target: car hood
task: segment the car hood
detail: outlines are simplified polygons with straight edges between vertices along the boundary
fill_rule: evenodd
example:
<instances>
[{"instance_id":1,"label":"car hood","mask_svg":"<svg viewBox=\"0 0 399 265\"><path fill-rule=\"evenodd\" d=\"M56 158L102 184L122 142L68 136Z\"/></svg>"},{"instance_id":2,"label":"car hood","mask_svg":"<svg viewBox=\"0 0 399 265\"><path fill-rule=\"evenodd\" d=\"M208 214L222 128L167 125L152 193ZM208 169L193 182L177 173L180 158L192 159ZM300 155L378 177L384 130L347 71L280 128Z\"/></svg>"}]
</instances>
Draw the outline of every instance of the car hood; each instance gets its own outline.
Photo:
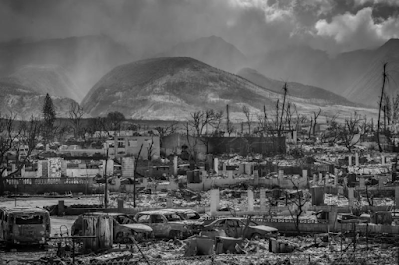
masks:
<instances>
[{"instance_id":1,"label":"car hood","mask_svg":"<svg viewBox=\"0 0 399 265\"><path fill-rule=\"evenodd\" d=\"M150 226L142 224L123 224L120 226L126 227L135 231L140 232L152 232L153 230Z\"/></svg>"},{"instance_id":2,"label":"car hood","mask_svg":"<svg viewBox=\"0 0 399 265\"><path fill-rule=\"evenodd\" d=\"M168 223L172 224L176 224L187 225L188 223L187 224L186 220L182 221L169 221Z\"/></svg>"},{"instance_id":3,"label":"car hood","mask_svg":"<svg viewBox=\"0 0 399 265\"><path fill-rule=\"evenodd\" d=\"M194 220L184 220L180 221L170 221L167 223L173 224L188 225L201 225L202 223L203 222L199 222Z\"/></svg>"},{"instance_id":4,"label":"car hood","mask_svg":"<svg viewBox=\"0 0 399 265\"><path fill-rule=\"evenodd\" d=\"M203 225L204 223L203 221L193 220L187 220L183 221L185 224L190 225Z\"/></svg>"},{"instance_id":5,"label":"car hood","mask_svg":"<svg viewBox=\"0 0 399 265\"><path fill-rule=\"evenodd\" d=\"M266 232L276 232L279 230L276 228L264 225L259 225L257 226L249 226L250 228L263 231Z\"/></svg>"}]
</instances>

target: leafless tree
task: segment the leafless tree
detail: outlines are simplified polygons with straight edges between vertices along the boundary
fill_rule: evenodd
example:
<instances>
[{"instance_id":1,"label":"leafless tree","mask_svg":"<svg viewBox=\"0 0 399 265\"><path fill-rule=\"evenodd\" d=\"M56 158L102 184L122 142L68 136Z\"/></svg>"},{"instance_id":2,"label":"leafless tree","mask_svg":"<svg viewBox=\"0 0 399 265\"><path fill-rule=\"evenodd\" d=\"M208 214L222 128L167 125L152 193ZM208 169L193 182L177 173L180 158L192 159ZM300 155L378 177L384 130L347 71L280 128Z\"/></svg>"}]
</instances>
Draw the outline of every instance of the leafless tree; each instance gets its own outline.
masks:
<instances>
[{"instance_id":1,"label":"leafless tree","mask_svg":"<svg viewBox=\"0 0 399 265\"><path fill-rule=\"evenodd\" d=\"M284 85L283 89L284 93L282 109L280 117L279 128L278 126L279 135L277 136L282 136L280 135L283 128L283 118L285 110L285 106L287 93L288 91L287 87L287 83L284 83Z\"/></svg>"},{"instance_id":2,"label":"leafless tree","mask_svg":"<svg viewBox=\"0 0 399 265\"><path fill-rule=\"evenodd\" d=\"M193 159L196 160L197 154L197 148L199 141L205 144L208 149L208 140L205 136L209 135L207 128L210 127L214 129L220 126L223 116L223 111L217 112L212 109L204 111L199 111L191 113L191 117L185 125L188 146L189 148L188 152Z\"/></svg>"},{"instance_id":3,"label":"leafless tree","mask_svg":"<svg viewBox=\"0 0 399 265\"><path fill-rule=\"evenodd\" d=\"M248 134L251 135L251 112L247 106L245 104L242 108L242 112L243 112L246 118L246 122L248 127Z\"/></svg>"},{"instance_id":4,"label":"leafless tree","mask_svg":"<svg viewBox=\"0 0 399 265\"><path fill-rule=\"evenodd\" d=\"M235 129L234 126L231 121L230 118L229 105L226 105L226 130L228 134L229 138L230 137L232 133L233 133Z\"/></svg>"},{"instance_id":5,"label":"leafless tree","mask_svg":"<svg viewBox=\"0 0 399 265\"><path fill-rule=\"evenodd\" d=\"M359 142L360 138L361 137L357 137L362 133L359 129L362 119L359 114L355 111L354 113L355 114L350 117L345 119L344 123L343 125L338 127L337 129L339 130L340 134L340 140L342 140L346 148L350 151L351 151L354 146L355 145Z\"/></svg>"},{"instance_id":6,"label":"leafless tree","mask_svg":"<svg viewBox=\"0 0 399 265\"><path fill-rule=\"evenodd\" d=\"M280 107L280 102L279 98L276 102L275 109L275 119L273 123L274 123L274 129L277 130L277 136L280 137L282 136L282 133L284 129L284 122L282 121L287 121L287 117L286 100L287 94L288 92L287 83L284 83L283 90L284 91L283 100L282 106ZM280 114L280 109L281 107L281 112ZM284 117L284 116L286 116L285 120Z\"/></svg>"},{"instance_id":7,"label":"leafless tree","mask_svg":"<svg viewBox=\"0 0 399 265\"><path fill-rule=\"evenodd\" d=\"M229 138L231 135L235 130L235 128L232 122L229 120L226 124L226 130L228 134Z\"/></svg>"},{"instance_id":8,"label":"leafless tree","mask_svg":"<svg viewBox=\"0 0 399 265\"><path fill-rule=\"evenodd\" d=\"M308 122L309 121L307 116L303 114L300 114L297 109L296 105L294 103L294 112L296 116L296 121L295 128L298 132L302 130L302 126L303 124Z\"/></svg>"},{"instance_id":9,"label":"leafless tree","mask_svg":"<svg viewBox=\"0 0 399 265\"><path fill-rule=\"evenodd\" d=\"M314 110L313 115L313 120L312 118L313 124L313 128L312 126L313 131L313 135L314 137L316 132L317 120L318 118L321 113L321 109L319 109L318 112L315 112Z\"/></svg>"},{"instance_id":10,"label":"leafless tree","mask_svg":"<svg viewBox=\"0 0 399 265\"><path fill-rule=\"evenodd\" d=\"M326 131L323 135L323 141L325 141L331 144L333 144L337 143L338 140L339 142L341 135L341 125L334 119L332 120L330 120Z\"/></svg>"},{"instance_id":11,"label":"leafless tree","mask_svg":"<svg viewBox=\"0 0 399 265\"><path fill-rule=\"evenodd\" d=\"M265 119L263 115L257 115L257 126L256 133L260 135L261 136L263 136L266 132L266 128L267 124L266 126L267 121Z\"/></svg>"},{"instance_id":12,"label":"leafless tree","mask_svg":"<svg viewBox=\"0 0 399 265\"><path fill-rule=\"evenodd\" d=\"M392 140L392 125L396 125L399 121L399 94L391 98L386 94L384 96L383 110L384 112L384 134L387 138L390 143Z\"/></svg>"},{"instance_id":13,"label":"leafless tree","mask_svg":"<svg viewBox=\"0 0 399 265\"><path fill-rule=\"evenodd\" d=\"M378 119L377 122L377 141L380 153L381 151L382 153L382 149L380 141L380 124L381 116L382 106L384 95L385 86L389 79L386 69L388 63L384 63L383 65L382 82L383 80L382 84L381 93L379 103Z\"/></svg>"},{"instance_id":14,"label":"leafless tree","mask_svg":"<svg viewBox=\"0 0 399 265\"><path fill-rule=\"evenodd\" d=\"M217 112L213 115L215 116L213 122L212 121L210 125L211 125L213 129L213 133L211 133L215 136L220 136L221 131L221 127L223 120L223 112L221 111L222 112Z\"/></svg>"},{"instance_id":15,"label":"leafless tree","mask_svg":"<svg viewBox=\"0 0 399 265\"><path fill-rule=\"evenodd\" d=\"M4 176L9 164L9 155L13 155L15 158L15 170L7 173L7 178L11 178L19 174L24 165L28 162L32 153L35 149L39 141L39 137L41 132L42 124L37 120L32 117L29 121L17 121L14 115L0 115L0 195L4 195ZM22 155L20 151L21 147L28 151Z\"/></svg>"},{"instance_id":16,"label":"leafless tree","mask_svg":"<svg viewBox=\"0 0 399 265\"><path fill-rule=\"evenodd\" d=\"M134 166L133 184L133 193L134 191L133 198L133 207L136 208L136 200L137 196L136 187L136 179L138 164L143 147L143 144L141 144L138 154L135 158L134 163L135 163Z\"/></svg>"},{"instance_id":17,"label":"leafless tree","mask_svg":"<svg viewBox=\"0 0 399 265\"><path fill-rule=\"evenodd\" d=\"M280 127L279 124L279 118L280 120L279 116L280 116L279 110L280 106L279 99L277 99L275 107L276 111L275 116L274 127L278 132L279 133L280 133L279 128Z\"/></svg>"},{"instance_id":18,"label":"leafless tree","mask_svg":"<svg viewBox=\"0 0 399 265\"><path fill-rule=\"evenodd\" d=\"M78 103L74 102L73 101L70 105L68 113L69 117L69 121L73 130L75 139L76 137L78 139L82 132L81 126L82 120L84 113L83 107L81 107Z\"/></svg>"},{"instance_id":19,"label":"leafless tree","mask_svg":"<svg viewBox=\"0 0 399 265\"><path fill-rule=\"evenodd\" d=\"M291 124L293 115L295 112L296 107L295 104L293 104L289 102L287 104L286 111L285 122L288 126L289 131L290 130L292 129ZM293 106L293 108L290 107Z\"/></svg>"},{"instance_id":20,"label":"leafless tree","mask_svg":"<svg viewBox=\"0 0 399 265\"><path fill-rule=\"evenodd\" d=\"M162 142L163 138L176 132L178 128L178 123L176 122L174 122L170 124L165 126L158 126L153 129L158 132L160 139L160 144L162 147Z\"/></svg>"},{"instance_id":21,"label":"leafless tree","mask_svg":"<svg viewBox=\"0 0 399 265\"><path fill-rule=\"evenodd\" d=\"M217 112L212 109L204 111L199 111L192 113L191 114L191 118L188 122L188 124L192 132L192 136L199 137L203 135L207 135L208 134L207 127L209 126L213 128L220 126L222 117L223 117L223 111Z\"/></svg>"},{"instance_id":22,"label":"leafless tree","mask_svg":"<svg viewBox=\"0 0 399 265\"><path fill-rule=\"evenodd\" d=\"M290 193L286 192L287 200L289 206L293 206L296 208L294 209L290 209L292 208L288 207L290 214L294 221L295 227L299 235L300 233L300 226L299 228L300 221L300 217L304 211L304 207L309 200L310 196L309 195L305 190L301 190L292 179L290 179L293 185L293 187L295 191L293 194L288 194Z\"/></svg>"},{"instance_id":23,"label":"leafless tree","mask_svg":"<svg viewBox=\"0 0 399 265\"><path fill-rule=\"evenodd\" d=\"M268 134L268 133L271 128L267 113L266 106L264 106L263 109L263 113L257 115L257 132L260 136L264 136Z\"/></svg>"}]
</instances>

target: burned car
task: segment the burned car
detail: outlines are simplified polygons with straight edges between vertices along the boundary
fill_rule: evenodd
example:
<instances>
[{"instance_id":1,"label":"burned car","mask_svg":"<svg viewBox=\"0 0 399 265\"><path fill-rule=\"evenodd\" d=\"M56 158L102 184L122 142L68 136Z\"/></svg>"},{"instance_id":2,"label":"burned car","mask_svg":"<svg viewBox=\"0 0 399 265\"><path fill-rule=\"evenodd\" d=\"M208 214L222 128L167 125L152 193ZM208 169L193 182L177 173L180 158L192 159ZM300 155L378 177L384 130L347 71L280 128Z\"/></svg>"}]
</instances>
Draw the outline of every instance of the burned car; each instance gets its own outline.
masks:
<instances>
[{"instance_id":1,"label":"burned car","mask_svg":"<svg viewBox=\"0 0 399 265\"><path fill-rule=\"evenodd\" d=\"M198 212L194 211L196 210L188 209L165 209L165 210L174 212L176 213L186 220L200 220L201 218L201 217Z\"/></svg>"},{"instance_id":2,"label":"burned car","mask_svg":"<svg viewBox=\"0 0 399 265\"><path fill-rule=\"evenodd\" d=\"M168 211L173 212L180 216L180 217L184 219L189 228L191 232L191 234L198 234L202 231L204 227L204 223L203 219L199 214L199 213L194 210L190 209L166 209L163 211Z\"/></svg>"},{"instance_id":3,"label":"burned car","mask_svg":"<svg viewBox=\"0 0 399 265\"><path fill-rule=\"evenodd\" d=\"M113 239L115 243L131 243L131 236L138 242L148 239L153 238L153 229L147 225L138 223L133 218L126 214L120 213L112 213L94 212L80 215L78 217L73 224L71 230L71 234L74 236L79 235L83 235L83 231L84 219L85 216L108 216L112 217L113 221L113 232L114 234Z\"/></svg>"},{"instance_id":4,"label":"burned car","mask_svg":"<svg viewBox=\"0 0 399 265\"><path fill-rule=\"evenodd\" d=\"M231 217L229 218L224 218L218 219L209 224L204 226L204 230L207 231L217 230L218 231L224 231L227 236L237 238L241 237L249 239L255 239L266 238L277 237L278 233L278 229L269 226L261 225L253 221L250 221L246 230L245 230L247 219L243 218Z\"/></svg>"},{"instance_id":5,"label":"burned car","mask_svg":"<svg viewBox=\"0 0 399 265\"><path fill-rule=\"evenodd\" d=\"M164 210L144 211L136 214L135 218L138 223L145 224L152 227L155 237L170 238L176 238L181 239L185 238L194 234L194 230L192 222L186 220L181 216L171 209Z\"/></svg>"},{"instance_id":6,"label":"burned car","mask_svg":"<svg viewBox=\"0 0 399 265\"><path fill-rule=\"evenodd\" d=\"M15 245L39 245L43 246L48 242L50 235L50 215L48 211L40 208L20 207L10 208L4 207L0 207L0 241L4 242L6 246Z\"/></svg>"}]
</instances>

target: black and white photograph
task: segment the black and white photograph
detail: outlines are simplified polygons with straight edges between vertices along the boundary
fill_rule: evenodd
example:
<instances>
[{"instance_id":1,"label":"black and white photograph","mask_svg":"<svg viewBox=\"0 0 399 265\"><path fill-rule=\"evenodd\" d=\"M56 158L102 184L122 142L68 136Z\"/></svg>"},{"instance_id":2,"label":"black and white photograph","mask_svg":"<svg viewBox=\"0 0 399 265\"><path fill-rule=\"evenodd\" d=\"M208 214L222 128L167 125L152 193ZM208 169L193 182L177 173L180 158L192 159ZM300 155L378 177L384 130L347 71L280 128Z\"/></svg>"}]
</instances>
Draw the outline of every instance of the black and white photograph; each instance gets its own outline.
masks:
<instances>
[{"instance_id":1,"label":"black and white photograph","mask_svg":"<svg viewBox=\"0 0 399 265\"><path fill-rule=\"evenodd\" d=\"M399 0L0 0L0 265L185 265L399 265Z\"/></svg>"}]
</instances>

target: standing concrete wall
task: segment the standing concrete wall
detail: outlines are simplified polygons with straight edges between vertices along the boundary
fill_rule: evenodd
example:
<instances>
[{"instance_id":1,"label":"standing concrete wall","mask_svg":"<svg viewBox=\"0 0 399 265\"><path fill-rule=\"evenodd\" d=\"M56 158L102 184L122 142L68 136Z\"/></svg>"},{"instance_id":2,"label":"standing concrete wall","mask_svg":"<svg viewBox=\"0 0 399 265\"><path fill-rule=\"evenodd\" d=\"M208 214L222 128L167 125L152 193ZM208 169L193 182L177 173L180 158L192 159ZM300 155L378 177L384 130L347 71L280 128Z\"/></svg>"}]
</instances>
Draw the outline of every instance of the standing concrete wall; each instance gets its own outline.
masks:
<instances>
[{"instance_id":1,"label":"standing concrete wall","mask_svg":"<svg viewBox=\"0 0 399 265\"><path fill-rule=\"evenodd\" d=\"M41 194L53 192L56 192L60 194L71 191L73 193L91 193L95 187L91 178L18 178L16 179L4 180L5 191L15 194L21 193L36 194Z\"/></svg>"}]
</instances>

